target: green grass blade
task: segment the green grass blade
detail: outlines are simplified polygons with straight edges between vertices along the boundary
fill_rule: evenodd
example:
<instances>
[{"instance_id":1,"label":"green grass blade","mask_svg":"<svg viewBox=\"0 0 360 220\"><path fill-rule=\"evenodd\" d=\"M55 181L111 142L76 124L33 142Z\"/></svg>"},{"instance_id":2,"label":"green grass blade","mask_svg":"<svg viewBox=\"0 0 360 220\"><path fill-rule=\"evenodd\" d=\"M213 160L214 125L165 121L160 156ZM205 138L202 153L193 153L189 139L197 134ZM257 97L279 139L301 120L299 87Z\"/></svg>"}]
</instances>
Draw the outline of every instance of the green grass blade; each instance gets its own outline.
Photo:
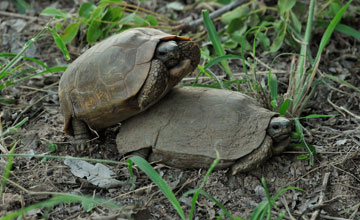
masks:
<instances>
[{"instance_id":1,"label":"green grass blade","mask_svg":"<svg viewBox=\"0 0 360 220\"><path fill-rule=\"evenodd\" d=\"M132 185L132 190L135 190L135 186L133 174L133 169L132 164L134 163L130 160L127 160L128 167L128 171L130 176L130 180Z\"/></svg>"},{"instance_id":2,"label":"green grass blade","mask_svg":"<svg viewBox=\"0 0 360 220\"><path fill-rule=\"evenodd\" d=\"M315 64L320 57L324 49L330 40L332 34L335 28L340 21L343 14L351 3L353 1L351 0L350 0L339 10L335 16L331 21L324 33L320 42L319 48L314 62Z\"/></svg>"},{"instance_id":3,"label":"green grass blade","mask_svg":"<svg viewBox=\"0 0 360 220\"><path fill-rule=\"evenodd\" d=\"M12 73L10 72L4 72L0 73L0 80L3 79L8 76L12 75ZM7 83L2 83L5 84L4 88L5 86L6 88L6 84ZM0 92L2 89L1 87Z\"/></svg>"},{"instance_id":4,"label":"green grass blade","mask_svg":"<svg viewBox=\"0 0 360 220\"><path fill-rule=\"evenodd\" d=\"M235 219L231 214L224 206L221 202L220 202L214 197L212 195L201 189L200 192L200 194L208 198L214 202L219 208L223 210L224 214L230 218L231 220L235 220ZM180 200L185 197L191 194L195 194L198 190L199 189L194 189L186 192L181 196Z\"/></svg>"},{"instance_id":5,"label":"green grass blade","mask_svg":"<svg viewBox=\"0 0 360 220\"><path fill-rule=\"evenodd\" d=\"M335 117L338 115L325 115L315 114L311 114L313 115L308 115L304 117L300 117L297 119L304 119L319 118L331 117Z\"/></svg>"},{"instance_id":6,"label":"green grass blade","mask_svg":"<svg viewBox=\"0 0 360 220\"><path fill-rule=\"evenodd\" d=\"M218 77L210 71L205 70L201 65L198 65L198 69L207 76L211 78L216 81L219 85L221 89L225 89L224 88L222 81L218 79Z\"/></svg>"},{"instance_id":7,"label":"green grass blade","mask_svg":"<svg viewBox=\"0 0 360 220\"><path fill-rule=\"evenodd\" d=\"M218 152L219 151L216 151L217 157L213 162L208 170L201 183L199 188L195 192L193 197L191 210L189 215L189 219L191 220L195 211L195 208L197 199L209 176L220 160L220 156Z\"/></svg>"},{"instance_id":8,"label":"green grass blade","mask_svg":"<svg viewBox=\"0 0 360 220\"><path fill-rule=\"evenodd\" d=\"M288 110L290 103L290 99L286 99L281 105L279 109L279 114L283 116L285 116L287 111L288 111Z\"/></svg>"},{"instance_id":9,"label":"green grass blade","mask_svg":"<svg viewBox=\"0 0 360 220\"><path fill-rule=\"evenodd\" d=\"M13 164L13 153L15 152L16 146L17 143L15 142L16 143L12 144L11 150L10 150L8 159L6 167L2 177L0 189L0 198L2 198L2 194L6 184L8 178L10 174L11 169Z\"/></svg>"},{"instance_id":10,"label":"green grass blade","mask_svg":"<svg viewBox=\"0 0 360 220\"><path fill-rule=\"evenodd\" d=\"M237 55L229 54L227 55L219 56L215 58L210 60L204 67L204 69L207 69L216 64L223 61L223 60L234 59L242 59L242 57Z\"/></svg>"},{"instance_id":11,"label":"green grass blade","mask_svg":"<svg viewBox=\"0 0 360 220\"><path fill-rule=\"evenodd\" d=\"M257 207L256 207L252 213L252 216L251 214L250 220L258 220L263 219L266 213L266 210L268 206L268 202L266 201L261 202Z\"/></svg>"},{"instance_id":12,"label":"green grass blade","mask_svg":"<svg viewBox=\"0 0 360 220\"><path fill-rule=\"evenodd\" d=\"M337 24L335 28L335 30L349 36L351 36L359 40L360 40L360 32L356 30L349 26L342 24ZM322 26L326 27L329 26L330 22L320 22L316 24L320 25L318 26Z\"/></svg>"},{"instance_id":13,"label":"green grass blade","mask_svg":"<svg viewBox=\"0 0 360 220\"><path fill-rule=\"evenodd\" d=\"M28 117L25 118L21 121L15 125L9 128L4 132L0 134L0 138L2 138L6 136L7 135L12 132L16 132L18 128L19 128L28 121Z\"/></svg>"},{"instance_id":14,"label":"green grass blade","mask_svg":"<svg viewBox=\"0 0 360 220\"><path fill-rule=\"evenodd\" d=\"M308 52L308 47L310 40L312 28L312 24L314 17L315 4L316 2L315 0L311 0L309 6L309 11L308 16L305 33L304 39L302 45L301 43L301 48L299 61L298 64L296 77L295 84L295 88L296 90L299 89L301 82L302 84L301 79L304 73L304 68L305 64L306 56Z\"/></svg>"},{"instance_id":15,"label":"green grass blade","mask_svg":"<svg viewBox=\"0 0 360 220\"><path fill-rule=\"evenodd\" d=\"M261 181L262 183L264 188L266 197L267 197L267 201L271 207L273 204L275 205L275 203L272 202L270 194L267 187L265 178L263 177L262 176Z\"/></svg>"},{"instance_id":16,"label":"green grass blade","mask_svg":"<svg viewBox=\"0 0 360 220\"><path fill-rule=\"evenodd\" d=\"M335 28L335 30L340 32L349 36L351 36L357 39L358 40L360 40L360 32L346 25L342 24L338 24Z\"/></svg>"},{"instance_id":17,"label":"green grass blade","mask_svg":"<svg viewBox=\"0 0 360 220\"><path fill-rule=\"evenodd\" d=\"M215 27L210 18L209 13L207 10L203 10L202 13L203 18L204 22L206 28L210 39L218 56L224 56L225 54L224 50L220 41L220 39L215 28Z\"/></svg>"},{"instance_id":18,"label":"green grass blade","mask_svg":"<svg viewBox=\"0 0 360 220\"><path fill-rule=\"evenodd\" d=\"M359 88L355 86L354 86L346 81L343 80L336 76L331 75L327 74L323 74L324 77L325 75L325 77L337 82L343 84L344 86L348 86L347 87L352 89L360 93L360 88Z\"/></svg>"},{"instance_id":19,"label":"green grass blade","mask_svg":"<svg viewBox=\"0 0 360 220\"><path fill-rule=\"evenodd\" d=\"M127 160L129 160L138 166L142 171L146 173L146 174L159 188L162 192L169 200L182 219L185 219L185 215L179 203L171 189L167 184L160 176L151 166L146 160L138 156L134 156Z\"/></svg>"},{"instance_id":20,"label":"green grass blade","mask_svg":"<svg viewBox=\"0 0 360 220\"><path fill-rule=\"evenodd\" d=\"M70 56L68 51L64 42L61 38L57 33L56 31L49 27L48 28L48 29L51 33L53 37L56 44L63 54L66 60L70 60Z\"/></svg>"},{"instance_id":21,"label":"green grass blade","mask_svg":"<svg viewBox=\"0 0 360 220\"><path fill-rule=\"evenodd\" d=\"M271 69L269 70L268 79L268 86L270 90L270 93L272 105L275 110L277 106L278 90L278 84L276 75L272 73Z\"/></svg>"},{"instance_id":22,"label":"green grass blade","mask_svg":"<svg viewBox=\"0 0 360 220\"><path fill-rule=\"evenodd\" d=\"M309 161L310 165L313 165L314 154L310 147L307 144L304 137L302 126L299 120L300 119L295 118L294 121L295 119L295 125L296 131L299 135L300 133L300 142L304 144L305 148L307 151L309 155Z\"/></svg>"},{"instance_id":23,"label":"green grass blade","mask_svg":"<svg viewBox=\"0 0 360 220\"><path fill-rule=\"evenodd\" d=\"M107 208L120 210L124 208L121 205L105 200L97 198L81 196L73 195L69 194L65 194L63 195L59 195L52 198L48 200L34 204L22 209L16 211L0 218L0 220L11 220L20 216L32 210L44 208L50 208L56 205L63 203L88 203L86 204L92 203Z\"/></svg>"},{"instance_id":24,"label":"green grass blade","mask_svg":"<svg viewBox=\"0 0 360 220\"><path fill-rule=\"evenodd\" d=\"M209 37L214 47L215 51L219 57L224 56L225 54L225 52L220 41L220 39L215 28L215 27L210 18L209 13L207 10L203 10L202 13L203 18L205 27L206 27ZM233 76L230 69L227 61L226 60L222 60L221 63L226 73L229 75L230 79L233 79Z\"/></svg>"},{"instance_id":25,"label":"green grass blade","mask_svg":"<svg viewBox=\"0 0 360 220\"><path fill-rule=\"evenodd\" d=\"M48 69L49 68L46 64L39 60L32 57L23 56L22 59L28 60L34 62L38 64L44 68ZM10 53L0 53L0 57L16 57L17 55L18 54Z\"/></svg>"}]
</instances>

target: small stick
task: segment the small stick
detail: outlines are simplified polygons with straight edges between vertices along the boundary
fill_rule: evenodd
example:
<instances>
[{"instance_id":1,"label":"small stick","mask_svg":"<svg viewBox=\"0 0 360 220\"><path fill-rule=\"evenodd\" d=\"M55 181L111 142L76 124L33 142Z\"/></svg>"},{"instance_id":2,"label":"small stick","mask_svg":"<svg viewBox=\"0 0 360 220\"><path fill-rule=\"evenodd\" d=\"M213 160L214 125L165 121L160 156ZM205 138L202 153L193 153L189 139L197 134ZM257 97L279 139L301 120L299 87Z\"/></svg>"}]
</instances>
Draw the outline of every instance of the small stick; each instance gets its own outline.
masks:
<instances>
[{"instance_id":1,"label":"small stick","mask_svg":"<svg viewBox=\"0 0 360 220\"><path fill-rule=\"evenodd\" d=\"M349 219L338 217L329 216L325 215L321 215L319 216L323 219L336 220L349 220Z\"/></svg>"},{"instance_id":2,"label":"small stick","mask_svg":"<svg viewBox=\"0 0 360 220\"><path fill-rule=\"evenodd\" d=\"M292 215L289 208L288 204L284 196L281 197L281 202L282 202L288 214L290 219L292 220L296 220L295 219Z\"/></svg>"},{"instance_id":3,"label":"small stick","mask_svg":"<svg viewBox=\"0 0 360 220\"><path fill-rule=\"evenodd\" d=\"M326 172L328 173L325 173L322 185L322 189L321 189L319 198L318 205L322 205L325 195L325 191L327 187L330 174L330 172ZM318 210L317 210L312 214L311 219L312 220L316 220L320 212L319 208Z\"/></svg>"},{"instance_id":4,"label":"small stick","mask_svg":"<svg viewBox=\"0 0 360 220\"><path fill-rule=\"evenodd\" d=\"M343 115L343 117L347 117L346 116L343 112L343 111L347 113L349 115L353 117L358 120L360 120L360 116L357 115L353 113L345 108L341 106L338 106L331 101L331 99L332 91L331 91L327 99L328 103L334 107L337 111Z\"/></svg>"},{"instance_id":5,"label":"small stick","mask_svg":"<svg viewBox=\"0 0 360 220\"><path fill-rule=\"evenodd\" d=\"M14 13L4 11L0 11L0 15L5 16L11 17L24 19L31 20L37 20L46 21L45 19L38 17L30 16Z\"/></svg>"}]
</instances>

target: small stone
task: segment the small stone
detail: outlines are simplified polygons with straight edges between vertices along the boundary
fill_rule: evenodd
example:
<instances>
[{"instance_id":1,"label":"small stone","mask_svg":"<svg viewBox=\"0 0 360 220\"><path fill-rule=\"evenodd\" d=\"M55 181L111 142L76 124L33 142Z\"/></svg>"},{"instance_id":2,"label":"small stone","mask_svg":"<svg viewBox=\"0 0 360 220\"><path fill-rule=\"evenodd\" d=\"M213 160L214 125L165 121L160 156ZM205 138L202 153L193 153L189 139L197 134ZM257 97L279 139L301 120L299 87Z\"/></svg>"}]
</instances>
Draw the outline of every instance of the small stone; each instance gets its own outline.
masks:
<instances>
[{"instance_id":1,"label":"small stone","mask_svg":"<svg viewBox=\"0 0 360 220\"><path fill-rule=\"evenodd\" d=\"M266 199L266 195L265 190L262 186L258 185L257 185L254 190L256 195L260 197L262 200Z\"/></svg>"},{"instance_id":2,"label":"small stone","mask_svg":"<svg viewBox=\"0 0 360 220\"><path fill-rule=\"evenodd\" d=\"M335 68L334 67L330 67L328 70L330 71L328 72L335 73L337 72Z\"/></svg>"}]
</instances>

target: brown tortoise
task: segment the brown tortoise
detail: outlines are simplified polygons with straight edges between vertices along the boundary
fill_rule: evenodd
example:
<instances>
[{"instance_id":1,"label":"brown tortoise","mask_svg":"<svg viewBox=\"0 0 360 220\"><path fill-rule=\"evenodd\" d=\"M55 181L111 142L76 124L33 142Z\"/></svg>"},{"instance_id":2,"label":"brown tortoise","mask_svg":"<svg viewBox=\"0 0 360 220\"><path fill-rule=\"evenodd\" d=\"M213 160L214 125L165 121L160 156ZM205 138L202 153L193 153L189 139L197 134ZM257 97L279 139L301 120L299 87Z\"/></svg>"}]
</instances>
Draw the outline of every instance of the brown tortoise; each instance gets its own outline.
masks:
<instances>
[{"instance_id":1,"label":"brown tortoise","mask_svg":"<svg viewBox=\"0 0 360 220\"><path fill-rule=\"evenodd\" d=\"M83 144L85 140L89 139L89 128L96 131L118 123L145 110L158 101L185 76L194 71L200 61L200 51L198 46L189 38L167 34L159 30L148 28L134 28L113 36L95 45L80 56L69 66L60 79L59 90L60 109L64 116L65 120L64 130L66 134L75 136L76 143Z\"/></svg>"},{"instance_id":2,"label":"brown tortoise","mask_svg":"<svg viewBox=\"0 0 360 220\"><path fill-rule=\"evenodd\" d=\"M118 150L120 154L140 155L152 162L160 162L167 165L180 168L209 168L219 152L220 160L217 165L218 169L230 167L233 175L239 172L246 172L257 167L273 155L278 155L289 145L292 125L288 119L261 107L255 100L241 93L233 91L196 87L173 88L170 93L150 109L124 122L121 127L116 140Z\"/></svg>"}]
</instances>

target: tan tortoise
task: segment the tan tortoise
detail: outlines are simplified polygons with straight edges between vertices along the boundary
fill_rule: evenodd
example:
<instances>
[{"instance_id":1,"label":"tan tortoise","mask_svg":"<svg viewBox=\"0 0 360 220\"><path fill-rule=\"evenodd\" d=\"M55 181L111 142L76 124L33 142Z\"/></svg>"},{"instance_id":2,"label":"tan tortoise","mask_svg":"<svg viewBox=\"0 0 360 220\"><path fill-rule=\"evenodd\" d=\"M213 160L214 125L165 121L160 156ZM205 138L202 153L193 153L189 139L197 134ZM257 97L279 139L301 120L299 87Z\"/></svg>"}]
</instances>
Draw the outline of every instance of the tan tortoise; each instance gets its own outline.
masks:
<instances>
[{"instance_id":1,"label":"tan tortoise","mask_svg":"<svg viewBox=\"0 0 360 220\"><path fill-rule=\"evenodd\" d=\"M138 115L123 122L116 140L118 151L122 154L139 154L152 162L159 161L170 166L181 168L209 168L216 157L216 149L219 153L221 159L216 168L231 167L232 174L248 171L255 168L271 156L281 153L288 145L290 140L291 124L287 118L279 116L275 113L263 108L250 97L240 93L232 91L197 87L184 87L182 88L173 88L168 95L153 107Z\"/></svg>"},{"instance_id":2,"label":"tan tortoise","mask_svg":"<svg viewBox=\"0 0 360 220\"><path fill-rule=\"evenodd\" d=\"M65 119L65 125L64 130L66 134L75 136L76 143L82 143L89 138L89 128L97 131L118 123L145 110L158 101L185 76L194 71L200 61L200 51L197 45L189 38L167 34L159 30L148 28L134 28L113 36L95 45L80 56L69 66L60 79L59 90L60 109Z\"/></svg>"}]
</instances>

